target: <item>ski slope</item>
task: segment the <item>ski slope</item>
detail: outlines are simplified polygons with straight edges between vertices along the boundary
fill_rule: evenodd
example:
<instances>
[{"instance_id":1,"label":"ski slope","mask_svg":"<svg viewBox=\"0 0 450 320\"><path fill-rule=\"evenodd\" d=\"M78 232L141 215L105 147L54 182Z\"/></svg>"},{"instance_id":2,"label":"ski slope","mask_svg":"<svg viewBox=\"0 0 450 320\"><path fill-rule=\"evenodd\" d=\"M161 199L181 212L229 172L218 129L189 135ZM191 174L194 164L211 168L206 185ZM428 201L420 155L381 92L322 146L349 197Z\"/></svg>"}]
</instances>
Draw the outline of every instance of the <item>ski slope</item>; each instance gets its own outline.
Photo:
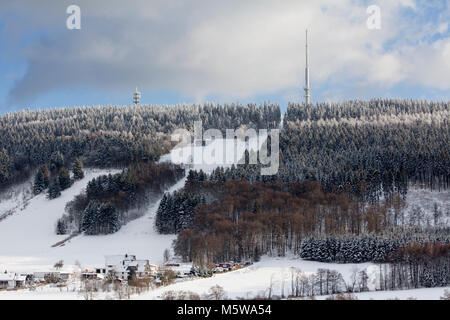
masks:
<instances>
[{"instance_id":1,"label":"ski slope","mask_svg":"<svg viewBox=\"0 0 450 320\"><path fill-rule=\"evenodd\" d=\"M72 187L62 192L61 197L49 201L44 194L39 195L27 200L27 206L23 205L6 218L0 221L0 272L7 270L18 272L43 271L51 269L56 261L63 260L67 267L80 263L83 268L92 268L104 266L104 255L131 253L140 258L150 259L151 264L162 264L164 249L171 249L175 235L161 235L156 232L154 226L154 221L161 197L149 205L145 214L141 217L126 224L116 234L93 236L80 235L68 240L63 246L51 247L56 243L65 239L67 235L56 235L55 228L57 220L63 215L66 204L82 191L90 180L101 175L116 172L112 170L92 170L86 170L85 178L74 183ZM202 163L191 163L194 155L205 154L209 155L226 143L226 139L217 139L204 146L189 145L179 150L174 150L169 154L162 157L160 162L169 162L176 157L173 153L182 151L187 157L179 163L184 164L187 168L202 169L209 173L218 166L230 167L232 163L223 162L206 165ZM11 203L22 197L15 192L13 198L0 200L0 204L5 203L8 207L15 208ZM180 180L167 191L172 192L184 187L186 177ZM244 150L236 150L235 163L242 157ZM264 142L262 138L256 145L251 141L250 146L259 146Z\"/></svg>"},{"instance_id":2,"label":"ski slope","mask_svg":"<svg viewBox=\"0 0 450 320\"><path fill-rule=\"evenodd\" d=\"M130 252L140 257L149 257L153 263L160 263L164 249L170 248L175 236L167 236L159 235L154 229L154 217L159 204L159 200L150 204L145 215L124 225L117 233L110 235L92 236L80 235L73 238L60 247L51 247L56 243L67 238L67 235L55 235L55 228L56 222L63 214L66 203L72 200L75 195L79 194L90 180L97 176L110 173L110 170L92 170L87 172L84 179L76 182L70 189L64 191L61 197L49 201L44 194L34 197L24 210L17 212L0 223L0 272L4 270L12 270L18 272L48 270L57 260L64 260L65 264L73 265L78 261L84 267L104 266L104 255ZM185 184L182 178L178 183L171 187L171 191L181 188Z\"/></svg>"}]
</instances>

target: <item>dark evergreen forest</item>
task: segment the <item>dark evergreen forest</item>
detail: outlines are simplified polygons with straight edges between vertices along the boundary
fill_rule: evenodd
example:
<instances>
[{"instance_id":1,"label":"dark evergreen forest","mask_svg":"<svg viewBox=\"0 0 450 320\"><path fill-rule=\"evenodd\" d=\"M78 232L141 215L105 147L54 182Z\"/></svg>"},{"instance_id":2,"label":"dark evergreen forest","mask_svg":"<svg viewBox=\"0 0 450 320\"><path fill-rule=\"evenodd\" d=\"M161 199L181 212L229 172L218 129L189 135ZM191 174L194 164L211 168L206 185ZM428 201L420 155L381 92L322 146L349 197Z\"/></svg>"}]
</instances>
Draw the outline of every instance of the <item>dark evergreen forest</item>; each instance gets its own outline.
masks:
<instances>
[{"instance_id":1,"label":"dark evergreen forest","mask_svg":"<svg viewBox=\"0 0 450 320\"><path fill-rule=\"evenodd\" d=\"M289 181L315 180L321 182L329 191L348 191L366 200L375 201L381 197L388 198L395 193L406 194L409 185L416 184L432 189L448 189L450 181L450 143L449 122L450 116L449 103L439 103L414 100L373 100L369 101L351 101L340 104L320 104L315 106L289 105L285 118L284 126L280 139L283 166L279 173L281 180Z\"/></svg>"},{"instance_id":2,"label":"dark evergreen forest","mask_svg":"<svg viewBox=\"0 0 450 320\"><path fill-rule=\"evenodd\" d=\"M78 195L66 205L66 212L57 223L56 230L57 234L66 234L84 232L91 235L113 233L119 230L122 225L142 214L141 209L147 208L151 200L155 200L168 187L174 184L184 176L184 169L176 165L169 164L141 163L131 165L120 173L99 176L88 183L85 191ZM136 211L134 215L130 216L132 211Z\"/></svg>"},{"instance_id":3,"label":"dark evergreen forest","mask_svg":"<svg viewBox=\"0 0 450 320\"><path fill-rule=\"evenodd\" d=\"M122 168L134 162L154 161L171 149L172 145L169 135L177 128L193 129L194 121L201 120L204 128L234 129L243 125L254 128L269 128L278 127L281 115L279 106L274 104L264 104L260 106L253 104L245 105L217 105L207 104L202 105L115 107L84 107L16 112L0 116L0 188L29 177L39 166L48 164L53 154L61 153L67 168L76 158L81 157L87 167L115 167Z\"/></svg>"},{"instance_id":4,"label":"dark evergreen forest","mask_svg":"<svg viewBox=\"0 0 450 320\"><path fill-rule=\"evenodd\" d=\"M373 100L369 101L351 101L339 104L298 105L290 104L286 113L280 138L280 168L277 176L260 176L260 165L239 165L228 169L218 168L208 179L219 181L245 179L251 182L280 180L284 182L303 181L319 181L328 191L339 192L350 192L365 201L377 201L382 198L388 199L399 193L404 198L410 185L417 185L433 190L447 190L450 186L450 137L449 126L450 112L448 103L439 103L411 100Z\"/></svg>"}]
</instances>

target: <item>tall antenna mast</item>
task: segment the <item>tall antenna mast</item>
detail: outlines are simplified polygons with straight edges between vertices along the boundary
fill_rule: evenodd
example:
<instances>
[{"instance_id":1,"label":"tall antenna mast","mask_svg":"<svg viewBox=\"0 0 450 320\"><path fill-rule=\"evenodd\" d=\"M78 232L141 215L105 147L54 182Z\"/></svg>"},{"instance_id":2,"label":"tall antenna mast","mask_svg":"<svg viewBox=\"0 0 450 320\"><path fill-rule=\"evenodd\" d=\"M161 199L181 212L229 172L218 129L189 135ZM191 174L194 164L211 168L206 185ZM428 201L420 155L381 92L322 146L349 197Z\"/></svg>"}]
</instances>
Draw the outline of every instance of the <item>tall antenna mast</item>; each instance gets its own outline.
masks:
<instances>
[{"instance_id":1,"label":"tall antenna mast","mask_svg":"<svg viewBox=\"0 0 450 320\"><path fill-rule=\"evenodd\" d=\"M309 71L308 52L308 31L306 28L306 59L305 78L305 88L304 86L305 94L305 103L308 104L310 103L310 97L309 78Z\"/></svg>"}]
</instances>

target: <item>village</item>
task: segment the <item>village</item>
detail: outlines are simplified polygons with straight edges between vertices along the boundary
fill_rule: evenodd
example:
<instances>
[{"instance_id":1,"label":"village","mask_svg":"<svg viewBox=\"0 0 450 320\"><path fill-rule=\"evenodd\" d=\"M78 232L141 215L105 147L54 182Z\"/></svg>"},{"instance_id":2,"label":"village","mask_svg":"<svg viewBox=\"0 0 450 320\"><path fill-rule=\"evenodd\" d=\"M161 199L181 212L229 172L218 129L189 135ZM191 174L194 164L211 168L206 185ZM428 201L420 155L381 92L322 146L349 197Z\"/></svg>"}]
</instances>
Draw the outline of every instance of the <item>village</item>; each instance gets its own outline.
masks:
<instances>
[{"instance_id":1,"label":"village","mask_svg":"<svg viewBox=\"0 0 450 320\"><path fill-rule=\"evenodd\" d=\"M192 264L172 262L168 262L160 266L150 263L150 259L138 259L136 255L128 254L110 255L105 256L105 265L90 269L76 268L70 271L67 268L62 270L64 265L62 261L55 263L54 267L48 270L18 273L5 270L0 273L0 290L24 290L28 289L33 290L40 286L50 285L61 287L66 286L69 282L80 281L86 289L88 283L90 288L104 287L104 285L113 285L117 290L117 286L144 287L148 288L168 285L172 283L202 277L210 277L217 273L222 273L240 269L249 266L251 262L236 263L232 261L224 263L211 264L206 267L197 267Z\"/></svg>"}]
</instances>

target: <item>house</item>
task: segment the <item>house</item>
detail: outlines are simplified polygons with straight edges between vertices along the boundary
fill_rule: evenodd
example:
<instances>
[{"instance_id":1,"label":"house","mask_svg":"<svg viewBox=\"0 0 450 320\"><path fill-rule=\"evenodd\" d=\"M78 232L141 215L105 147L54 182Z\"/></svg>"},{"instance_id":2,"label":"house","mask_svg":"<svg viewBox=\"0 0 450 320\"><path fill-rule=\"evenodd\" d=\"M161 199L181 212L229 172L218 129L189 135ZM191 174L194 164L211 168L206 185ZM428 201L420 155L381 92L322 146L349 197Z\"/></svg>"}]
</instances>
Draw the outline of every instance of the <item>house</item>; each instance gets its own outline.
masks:
<instances>
[{"instance_id":1,"label":"house","mask_svg":"<svg viewBox=\"0 0 450 320\"><path fill-rule=\"evenodd\" d=\"M24 286L26 282L26 276L15 274L17 273L1 273L0 276L0 289L12 289L19 288Z\"/></svg>"},{"instance_id":2,"label":"house","mask_svg":"<svg viewBox=\"0 0 450 320\"><path fill-rule=\"evenodd\" d=\"M105 268L96 268L95 271L95 273L99 274L103 274L103 275L107 274L107 269Z\"/></svg>"},{"instance_id":3,"label":"house","mask_svg":"<svg viewBox=\"0 0 450 320\"><path fill-rule=\"evenodd\" d=\"M17 288L24 287L26 283L27 279L27 276L25 275L16 275L15 280L15 287Z\"/></svg>"},{"instance_id":4,"label":"house","mask_svg":"<svg viewBox=\"0 0 450 320\"><path fill-rule=\"evenodd\" d=\"M95 271L100 271L99 273L105 272L106 274L110 274L118 279L127 280L133 273L137 278L141 278L149 276L155 273L158 269L158 267L149 263L149 260L146 259L142 260L138 260L135 255L124 254L126 255L110 255L105 257L105 270L99 268Z\"/></svg>"}]
</instances>

